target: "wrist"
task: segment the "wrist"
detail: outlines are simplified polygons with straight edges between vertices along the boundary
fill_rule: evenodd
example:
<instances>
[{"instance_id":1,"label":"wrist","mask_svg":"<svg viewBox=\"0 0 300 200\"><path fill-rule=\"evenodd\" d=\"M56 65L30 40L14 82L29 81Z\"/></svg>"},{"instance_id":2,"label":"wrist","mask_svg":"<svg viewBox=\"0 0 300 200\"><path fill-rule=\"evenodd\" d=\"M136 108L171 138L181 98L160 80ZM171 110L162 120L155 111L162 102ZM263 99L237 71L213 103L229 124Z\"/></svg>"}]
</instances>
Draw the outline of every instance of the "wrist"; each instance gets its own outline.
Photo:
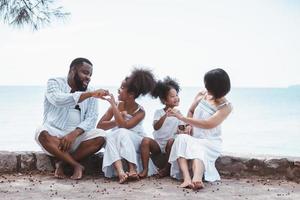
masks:
<instances>
[{"instance_id":1,"label":"wrist","mask_svg":"<svg viewBox=\"0 0 300 200\"><path fill-rule=\"evenodd\" d=\"M82 128L78 127L76 127L75 131L76 137L77 137L83 133L84 131Z\"/></svg>"},{"instance_id":2,"label":"wrist","mask_svg":"<svg viewBox=\"0 0 300 200\"><path fill-rule=\"evenodd\" d=\"M180 115L179 118L179 120L184 121L185 119L186 118L182 115Z\"/></svg>"},{"instance_id":3,"label":"wrist","mask_svg":"<svg viewBox=\"0 0 300 200\"><path fill-rule=\"evenodd\" d=\"M89 98L94 96L94 92L89 92L91 91L87 92L86 93L87 97Z\"/></svg>"}]
</instances>

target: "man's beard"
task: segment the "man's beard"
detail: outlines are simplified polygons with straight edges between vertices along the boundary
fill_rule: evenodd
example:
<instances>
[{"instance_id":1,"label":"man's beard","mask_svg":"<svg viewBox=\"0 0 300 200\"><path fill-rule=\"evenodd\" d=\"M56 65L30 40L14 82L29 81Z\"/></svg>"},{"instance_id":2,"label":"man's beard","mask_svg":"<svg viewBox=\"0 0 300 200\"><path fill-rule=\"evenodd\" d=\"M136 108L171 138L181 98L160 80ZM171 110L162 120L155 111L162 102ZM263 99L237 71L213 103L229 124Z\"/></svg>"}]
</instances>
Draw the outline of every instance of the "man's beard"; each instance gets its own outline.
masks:
<instances>
[{"instance_id":1,"label":"man's beard","mask_svg":"<svg viewBox=\"0 0 300 200\"><path fill-rule=\"evenodd\" d=\"M74 77L75 84L79 92L80 91L86 91L87 89L88 88L83 85L83 81L81 80L80 79L80 78L77 73L76 73Z\"/></svg>"}]
</instances>

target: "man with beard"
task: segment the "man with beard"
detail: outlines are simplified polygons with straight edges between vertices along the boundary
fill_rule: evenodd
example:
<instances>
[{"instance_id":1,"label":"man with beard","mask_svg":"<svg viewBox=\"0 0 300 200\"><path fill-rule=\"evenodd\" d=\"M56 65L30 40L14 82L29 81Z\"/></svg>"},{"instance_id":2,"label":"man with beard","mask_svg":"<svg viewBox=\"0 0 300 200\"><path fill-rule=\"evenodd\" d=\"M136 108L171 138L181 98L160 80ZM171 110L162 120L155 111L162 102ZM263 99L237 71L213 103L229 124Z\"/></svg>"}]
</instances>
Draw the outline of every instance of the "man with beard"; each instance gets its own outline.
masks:
<instances>
[{"instance_id":1,"label":"man with beard","mask_svg":"<svg viewBox=\"0 0 300 200\"><path fill-rule=\"evenodd\" d=\"M72 61L67 78L52 78L48 80L44 103L44 116L43 125L37 129L35 138L38 143L46 154L55 157L55 167L56 167L54 176L58 178L64 178L66 177L63 171L63 164L68 164L73 167L74 170L71 179L81 179L83 174L84 168L79 162L82 159L98 151L102 147L105 142L104 136L105 132L99 129L95 129L95 127L98 115L98 108L97 99L102 97L108 95L108 91L102 89L92 90L88 87L93 69L92 64L88 59L82 58L77 58Z\"/></svg>"}]
</instances>

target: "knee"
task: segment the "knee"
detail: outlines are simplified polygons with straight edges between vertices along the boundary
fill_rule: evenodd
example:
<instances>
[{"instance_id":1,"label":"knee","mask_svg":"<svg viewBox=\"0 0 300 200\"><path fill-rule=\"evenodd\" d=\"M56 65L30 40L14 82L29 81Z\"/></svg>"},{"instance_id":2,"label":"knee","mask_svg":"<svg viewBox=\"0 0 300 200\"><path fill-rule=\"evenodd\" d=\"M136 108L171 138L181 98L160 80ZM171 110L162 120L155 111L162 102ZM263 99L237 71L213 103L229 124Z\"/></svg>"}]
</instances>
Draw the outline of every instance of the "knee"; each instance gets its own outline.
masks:
<instances>
[{"instance_id":1,"label":"knee","mask_svg":"<svg viewBox=\"0 0 300 200\"><path fill-rule=\"evenodd\" d=\"M172 145L174 142L174 138L170 138L172 139L169 139L167 143L168 145Z\"/></svg>"},{"instance_id":2,"label":"knee","mask_svg":"<svg viewBox=\"0 0 300 200\"><path fill-rule=\"evenodd\" d=\"M151 142L151 138L149 138L145 137L145 139L144 137L141 143L142 148L144 146L149 146Z\"/></svg>"},{"instance_id":3,"label":"knee","mask_svg":"<svg viewBox=\"0 0 300 200\"><path fill-rule=\"evenodd\" d=\"M49 135L47 131L42 131L39 135L38 139L41 144L46 144L50 142L50 140Z\"/></svg>"},{"instance_id":4,"label":"knee","mask_svg":"<svg viewBox=\"0 0 300 200\"><path fill-rule=\"evenodd\" d=\"M168 140L167 143L167 147L171 147L172 146L174 142L174 138L172 138Z\"/></svg>"}]
</instances>

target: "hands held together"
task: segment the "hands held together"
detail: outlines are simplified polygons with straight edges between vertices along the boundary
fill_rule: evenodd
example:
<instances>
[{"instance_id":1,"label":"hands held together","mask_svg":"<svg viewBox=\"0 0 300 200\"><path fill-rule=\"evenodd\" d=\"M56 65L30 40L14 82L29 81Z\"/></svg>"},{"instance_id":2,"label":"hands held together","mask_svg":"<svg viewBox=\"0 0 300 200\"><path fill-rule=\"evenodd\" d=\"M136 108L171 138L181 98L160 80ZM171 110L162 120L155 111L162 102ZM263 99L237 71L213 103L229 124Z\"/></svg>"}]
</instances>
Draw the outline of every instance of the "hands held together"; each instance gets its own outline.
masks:
<instances>
[{"instance_id":1,"label":"hands held together","mask_svg":"<svg viewBox=\"0 0 300 200\"><path fill-rule=\"evenodd\" d=\"M92 97L97 98L99 98L107 101L111 104L114 104L115 106L116 102L115 99L113 95L114 94L109 93L109 91L107 90L101 89L99 89L92 92Z\"/></svg>"},{"instance_id":2,"label":"hands held together","mask_svg":"<svg viewBox=\"0 0 300 200\"><path fill-rule=\"evenodd\" d=\"M179 125L177 131L178 134L185 134L192 135L192 126L188 124L184 125ZM172 116L178 118L176 119L182 120L184 117L180 112L179 110L172 108L174 109L168 108L170 109L167 109L166 113L167 117L168 117Z\"/></svg>"}]
</instances>

